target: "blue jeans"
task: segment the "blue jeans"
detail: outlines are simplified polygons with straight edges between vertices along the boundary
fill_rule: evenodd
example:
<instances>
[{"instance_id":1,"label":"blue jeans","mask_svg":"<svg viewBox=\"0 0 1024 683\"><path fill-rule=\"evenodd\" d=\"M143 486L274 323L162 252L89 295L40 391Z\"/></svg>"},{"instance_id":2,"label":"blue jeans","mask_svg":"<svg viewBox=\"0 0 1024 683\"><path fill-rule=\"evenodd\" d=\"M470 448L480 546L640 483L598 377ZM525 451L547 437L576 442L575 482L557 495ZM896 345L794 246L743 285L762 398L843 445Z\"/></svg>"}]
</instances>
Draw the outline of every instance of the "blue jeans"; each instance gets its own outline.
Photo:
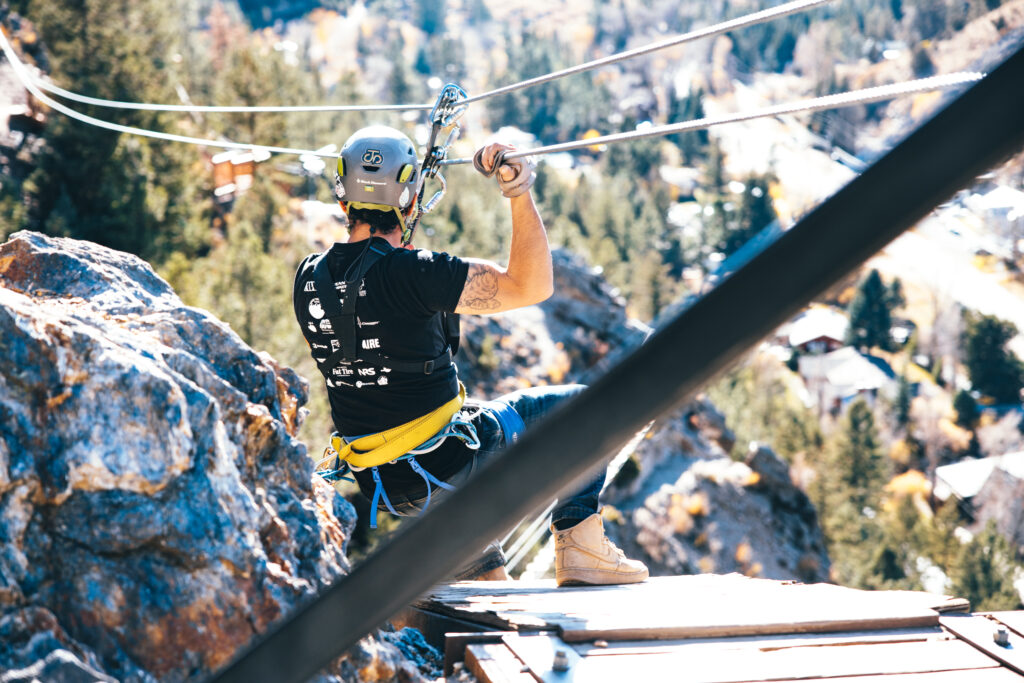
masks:
<instances>
[{"instance_id":1,"label":"blue jeans","mask_svg":"<svg viewBox=\"0 0 1024 683\"><path fill-rule=\"evenodd\" d=\"M536 386L507 394L495 399L512 407L521 417L527 429L540 420L557 405L584 390L584 385ZM457 488L469 481L476 470L508 445L497 418L487 410L482 410L473 420L481 445L469 464L446 481ZM552 512L552 523L571 519L576 520L585 519L599 510L599 495L605 483L605 473L603 469L597 477L575 492L557 503ZM488 571L504 564L504 558L498 545L494 542L478 560L459 572L458 578L466 578ZM414 516L423 511L424 498L412 500L399 494L390 499L395 510L401 515ZM446 497L450 492L436 487L431 494L431 504ZM466 413L476 409L467 402Z\"/></svg>"}]
</instances>

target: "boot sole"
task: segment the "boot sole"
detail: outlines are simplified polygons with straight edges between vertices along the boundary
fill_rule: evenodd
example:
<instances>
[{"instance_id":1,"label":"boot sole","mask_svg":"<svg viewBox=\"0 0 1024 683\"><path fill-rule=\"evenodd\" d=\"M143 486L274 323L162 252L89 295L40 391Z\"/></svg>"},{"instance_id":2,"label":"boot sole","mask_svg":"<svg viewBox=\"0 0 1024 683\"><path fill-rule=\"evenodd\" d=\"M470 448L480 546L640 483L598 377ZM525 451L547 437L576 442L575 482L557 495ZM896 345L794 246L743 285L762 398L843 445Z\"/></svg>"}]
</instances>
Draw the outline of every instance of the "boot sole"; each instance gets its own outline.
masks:
<instances>
[{"instance_id":1,"label":"boot sole","mask_svg":"<svg viewBox=\"0 0 1024 683\"><path fill-rule=\"evenodd\" d=\"M617 585L637 583L646 580L650 573L646 571L626 574L601 570L573 569L560 572L556 571L556 585L561 586L586 585Z\"/></svg>"}]
</instances>

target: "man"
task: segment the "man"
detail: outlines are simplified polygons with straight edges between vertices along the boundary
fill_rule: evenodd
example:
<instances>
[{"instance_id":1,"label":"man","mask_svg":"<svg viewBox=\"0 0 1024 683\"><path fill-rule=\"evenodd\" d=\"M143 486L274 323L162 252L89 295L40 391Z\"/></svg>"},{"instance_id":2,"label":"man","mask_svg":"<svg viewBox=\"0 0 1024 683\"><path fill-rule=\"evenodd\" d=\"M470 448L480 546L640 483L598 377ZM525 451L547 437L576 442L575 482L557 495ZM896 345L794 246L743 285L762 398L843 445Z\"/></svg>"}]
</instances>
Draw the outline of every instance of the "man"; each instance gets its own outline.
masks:
<instances>
[{"instance_id":1,"label":"man","mask_svg":"<svg viewBox=\"0 0 1024 683\"><path fill-rule=\"evenodd\" d=\"M478 151L475 164L486 175L496 174L502 193L511 200L512 236L507 268L480 259L466 259L412 248L410 218L416 202L418 161L413 143L397 129L373 125L351 135L339 155L335 192L349 220L350 238L304 260L296 275L293 298L297 319L326 382L336 432L326 464L329 478L351 470L363 493L371 499L371 516L384 509L400 515L416 515L440 496L466 483L475 470L558 403L582 389L578 386L533 388L506 395L493 402L468 402L451 357L458 342L457 314L492 314L538 303L552 295L552 260L544 226L529 190L535 178L532 162L522 158L503 162L500 156L513 148L495 143ZM604 536L597 498L605 479L603 475L560 503L552 512L552 530L556 538L556 578L559 585L631 583L644 580L649 575L644 564L629 560ZM499 546L459 574L460 578L507 578Z\"/></svg>"}]
</instances>

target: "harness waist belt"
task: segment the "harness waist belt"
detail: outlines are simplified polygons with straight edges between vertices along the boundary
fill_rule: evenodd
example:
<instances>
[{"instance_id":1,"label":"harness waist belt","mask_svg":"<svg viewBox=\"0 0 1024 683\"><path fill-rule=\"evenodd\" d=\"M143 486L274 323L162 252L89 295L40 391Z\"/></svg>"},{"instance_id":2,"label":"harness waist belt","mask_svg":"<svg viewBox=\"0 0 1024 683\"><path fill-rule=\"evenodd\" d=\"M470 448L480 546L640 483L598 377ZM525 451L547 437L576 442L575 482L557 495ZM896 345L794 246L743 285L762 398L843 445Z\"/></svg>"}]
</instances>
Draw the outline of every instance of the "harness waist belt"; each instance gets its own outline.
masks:
<instances>
[{"instance_id":1,"label":"harness waist belt","mask_svg":"<svg viewBox=\"0 0 1024 683\"><path fill-rule=\"evenodd\" d=\"M466 396L465 386L460 382L458 395L446 403L427 414L411 421L379 433L361 437L349 443L337 435L332 436L332 447L338 454L339 459L355 467L362 468L379 466L397 459L428 440L447 425L464 404Z\"/></svg>"}]
</instances>

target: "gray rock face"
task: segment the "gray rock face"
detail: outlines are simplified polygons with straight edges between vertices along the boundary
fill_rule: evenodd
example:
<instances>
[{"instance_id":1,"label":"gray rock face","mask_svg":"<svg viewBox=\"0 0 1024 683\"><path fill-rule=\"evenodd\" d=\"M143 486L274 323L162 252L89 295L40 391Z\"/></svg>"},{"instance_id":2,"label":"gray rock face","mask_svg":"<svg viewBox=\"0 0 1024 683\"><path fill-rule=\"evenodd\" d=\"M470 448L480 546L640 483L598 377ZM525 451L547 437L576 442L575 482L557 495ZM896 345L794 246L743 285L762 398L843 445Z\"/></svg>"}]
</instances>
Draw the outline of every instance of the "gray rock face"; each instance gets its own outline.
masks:
<instances>
[{"instance_id":1,"label":"gray rock face","mask_svg":"<svg viewBox=\"0 0 1024 683\"><path fill-rule=\"evenodd\" d=\"M815 510L807 496L791 482L788 465L766 447L754 445L744 463L732 461L726 454L734 439L721 416L707 401L697 400L670 419L660 421L639 445L628 466L605 495L617 511L606 528L617 544L629 555L647 563L653 575L741 572L751 576L812 582L828 580L829 561Z\"/></svg>"},{"instance_id":2,"label":"gray rock face","mask_svg":"<svg viewBox=\"0 0 1024 683\"><path fill-rule=\"evenodd\" d=\"M167 284L140 259L92 244L20 232L0 247L0 654L2 680L169 680L195 679L222 666L257 633L348 571L344 550L354 518L353 508L313 474L311 460L294 434L303 417L307 383L266 355L253 352L225 325L206 312L184 306ZM393 644L370 638L334 666L331 673L361 680L420 680L420 675Z\"/></svg>"},{"instance_id":3,"label":"gray rock face","mask_svg":"<svg viewBox=\"0 0 1024 683\"><path fill-rule=\"evenodd\" d=\"M555 250L553 254L554 292L551 298L539 305L492 316L466 316L462 317L463 341L457 362L461 378L474 395L491 397L529 386L586 381L591 374L607 368L618 354L640 345L650 331L647 326L627 317L623 300L599 274L588 268L581 258L563 250Z\"/></svg>"}]
</instances>

